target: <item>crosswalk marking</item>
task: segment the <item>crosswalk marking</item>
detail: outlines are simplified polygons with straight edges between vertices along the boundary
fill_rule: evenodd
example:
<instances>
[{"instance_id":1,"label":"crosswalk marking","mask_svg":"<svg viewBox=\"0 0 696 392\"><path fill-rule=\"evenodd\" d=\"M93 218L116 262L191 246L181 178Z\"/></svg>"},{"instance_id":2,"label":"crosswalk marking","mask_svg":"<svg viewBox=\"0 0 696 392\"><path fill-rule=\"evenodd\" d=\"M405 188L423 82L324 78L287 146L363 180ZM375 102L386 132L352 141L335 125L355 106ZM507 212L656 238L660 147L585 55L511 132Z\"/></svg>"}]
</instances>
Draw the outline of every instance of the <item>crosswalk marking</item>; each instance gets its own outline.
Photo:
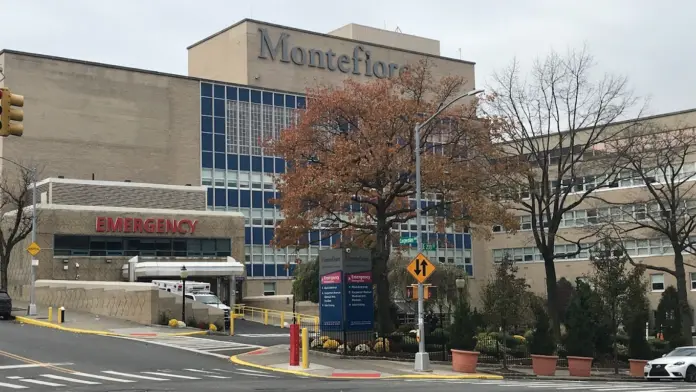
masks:
<instances>
[{"instance_id":1,"label":"crosswalk marking","mask_svg":"<svg viewBox=\"0 0 696 392\"><path fill-rule=\"evenodd\" d=\"M67 381L84 384L91 385L97 385L101 384L100 382L88 381L79 379L56 375L48 374L43 374L40 376L44 377L63 381Z\"/></svg>"},{"instance_id":2,"label":"crosswalk marking","mask_svg":"<svg viewBox=\"0 0 696 392\"><path fill-rule=\"evenodd\" d=\"M8 383L0 382L0 387L4 387L14 389L24 389L28 388L27 386L12 384Z\"/></svg>"},{"instance_id":3,"label":"crosswalk marking","mask_svg":"<svg viewBox=\"0 0 696 392\"><path fill-rule=\"evenodd\" d=\"M142 379L156 381L166 381L166 379L147 376L142 376L142 375L126 373L114 371L103 371L103 373L105 373L120 376Z\"/></svg>"},{"instance_id":4,"label":"crosswalk marking","mask_svg":"<svg viewBox=\"0 0 696 392\"><path fill-rule=\"evenodd\" d=\"M51 382L38 380L33 379L29 379L20 378L18 381L31 383L41 385L56 387L63 386L65 385Z\"/></svg>"},{"instance_id":5,"label":"crosswalk marking","mask_svg":"<svg viewBox=\"0 0 696 392\"><path fill-rule=\"evenodd\" d=\"M171 377L185 379L196 380L200 380L200 378L198 377L186 376L170 374L170 373L150 372L141 372L143 373L158 376Z\"/></svg>"},{"instance_id":6,"label":"crosswalk marking","mask_svg":"<svg viewBox=\"0 0 696 392\"><path fill-rule=\"evenodd\" d=\"M134 340L162 346L175 348L179 349L227 359L230 355L218 352L231 351L240 351L244 350L249 351L255 349L262 348L262 346L252 344L233 342L225 340L219 340L193 337L189 336L161 336L153 338L144 338L122 337L124 339Z\"/></svg>"},{"instance_id":7,"label":"crosswalk marking","mask_svg":"<svg viewBox=\"0 0 696 392\"><path fill-rule=\"evenodd\" d=\"M73 373L73 375L78 376L90 378L101 379L107 381L111 381L125 383L131 383L136 381L130 380L122 379L111 377L86 373Z\"/></svg>"}]
</instances>

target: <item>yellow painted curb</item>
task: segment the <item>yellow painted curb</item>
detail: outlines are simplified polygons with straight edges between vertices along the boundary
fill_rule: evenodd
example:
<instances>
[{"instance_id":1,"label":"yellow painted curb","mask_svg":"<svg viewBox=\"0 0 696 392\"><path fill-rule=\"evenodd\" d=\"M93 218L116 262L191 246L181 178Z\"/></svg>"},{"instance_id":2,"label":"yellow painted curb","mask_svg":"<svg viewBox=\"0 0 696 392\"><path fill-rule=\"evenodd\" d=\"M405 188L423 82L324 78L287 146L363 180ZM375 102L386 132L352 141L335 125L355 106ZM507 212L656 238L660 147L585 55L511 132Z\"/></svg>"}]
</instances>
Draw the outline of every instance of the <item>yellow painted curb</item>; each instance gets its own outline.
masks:
<instances>
[{"instance_id":1,"label":"yellow painted curb","mask_svg":"<svg viewBox=\"0 0 696 392\"><path fill-rule=\"evenodd\" d=\"M31 325L55 329L63 331L75 333L96 335L101 336L112 336L133 338L133 335L121 334L108 331L90 330L66 327L62 326L62 325L21 316L15 316L15 319L20 322ZM158 336L183 336L202 335L207 334L207 331L191 331L193 332L172 333L158 334ZM147 336L142 337L146 338Z\"/></svg>"},{"instance_id":2,"label":"yellow painted curb","mask_svg":"<svg viewBox=\"0 0 696 392\"><path fill-rule=\"evenodd\" d=\"M495 380L500 380L504 379L503 377L498 375L478 374L467 374L463 375L405 375L385 376L370 378L364 378L366 380L375 379L472 379ZM282 369L251 363L241 359L236 355L230 357L230 361L239 365L269 371L307 377L327 379L347 379L354 380L363 378L349 377L339 377L317 375L301 371L298 371ZM255 350L255 351L264 350L264 349Z\"/></svg>"}]
</instances>

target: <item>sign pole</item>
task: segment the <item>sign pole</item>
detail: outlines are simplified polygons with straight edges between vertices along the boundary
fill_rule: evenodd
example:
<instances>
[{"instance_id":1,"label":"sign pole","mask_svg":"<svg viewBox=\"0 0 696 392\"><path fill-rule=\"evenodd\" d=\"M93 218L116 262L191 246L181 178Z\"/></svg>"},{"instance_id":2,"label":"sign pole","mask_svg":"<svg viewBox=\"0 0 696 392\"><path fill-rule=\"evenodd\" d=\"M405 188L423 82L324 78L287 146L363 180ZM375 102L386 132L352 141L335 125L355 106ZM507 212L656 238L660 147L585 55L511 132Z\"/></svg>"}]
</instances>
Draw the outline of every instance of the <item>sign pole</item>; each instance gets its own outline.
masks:
<instances>
[{"instance_id":1,"label":"sign pole","mask_svg":"<svg viewBox=\"0 0 696 392\"><path fill-rule=\"evenodd\" d=\"M419 345L419 350L415 357L414 371L426 372L432 370L430 364L429 355L425 350L424 312L424 287L422 281L419 280L418 287L418 330L420 338ZM421 217L421 207L422 199L421 180L420 129L420 124L415 125L414 133L416 184L416 211L417 233L417 247L419 254L423 251L423 247Z\"/></svg>"},{"instance_id":2,"label":"sign pole","mask_svg":"<svg viewBox=\"0 0 696 392\"><path fill-rule=\"evenodd\" d=\"M36 223L37 211L36 212L37 205L37 181L36 168L31 168L31 179L33 184L32 195L32 211L31 222L32 226L31 235L32 244L36 244ZM37 260L32 257L31 272L30 302L28 309L28 316L37 316L37 309L35 301L36 270Z\"/></svg>"}]
</instances>

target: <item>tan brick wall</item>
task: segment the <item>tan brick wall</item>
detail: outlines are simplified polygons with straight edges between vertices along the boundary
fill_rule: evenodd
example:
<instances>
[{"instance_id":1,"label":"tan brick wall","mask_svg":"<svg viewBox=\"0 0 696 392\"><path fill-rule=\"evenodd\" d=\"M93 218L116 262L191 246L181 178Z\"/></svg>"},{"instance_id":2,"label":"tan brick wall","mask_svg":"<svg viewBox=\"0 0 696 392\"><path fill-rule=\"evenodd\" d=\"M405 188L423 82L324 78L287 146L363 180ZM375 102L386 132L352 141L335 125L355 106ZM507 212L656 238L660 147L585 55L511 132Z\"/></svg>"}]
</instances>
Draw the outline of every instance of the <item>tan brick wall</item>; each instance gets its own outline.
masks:
<instances>
[{"instance_id":1,"label":"tan brick wall","mask_svg":"<svg viewBox=\"0 0 696 392\"><path fill-rule=\"evenodd\" d=\"M108 180L176 184L200 185L200 146L199 83L190 79L86 64L42 57L10 53L4 53L6 86L25 97L24 135L3 144L2 156L24 164L40 166L41 178L63 176L67 178L91 179L93 174L96 180Z\"/></svg>"},{"instance_id":2,"label":"tan brick wall","mask_svg":"<svg viewBox=\"0 0 696 392\"><path fill-rule=\"evenodd\" d=\"M50 194L52 203L59 204L90 206L107 206L141 208L150 208L155 206L159 209L197 210L206 211L206 190L192 189L188 191L157 188L121 186L103 186L87 184L70 184L54 182Z\"/></svg>"}]
</instances>

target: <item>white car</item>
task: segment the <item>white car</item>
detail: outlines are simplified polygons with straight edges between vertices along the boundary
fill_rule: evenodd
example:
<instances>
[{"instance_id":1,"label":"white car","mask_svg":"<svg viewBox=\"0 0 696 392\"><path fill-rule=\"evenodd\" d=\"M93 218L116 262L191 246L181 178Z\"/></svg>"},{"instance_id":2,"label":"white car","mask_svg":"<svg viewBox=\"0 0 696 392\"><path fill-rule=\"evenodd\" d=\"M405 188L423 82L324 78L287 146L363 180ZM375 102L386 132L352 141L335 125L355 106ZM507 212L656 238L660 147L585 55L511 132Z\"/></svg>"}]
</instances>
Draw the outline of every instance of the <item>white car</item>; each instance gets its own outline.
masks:
<instances>
[{"instance_id":1,"label":"white car","mask_svg":"<svg viewBox=\"0 0 696 392\"><path fill-rule=\"evenodd\" d=\"M689 346L687 347L681 347L677 348L660 358L648 362L644 368L644 375L646 379L651 380L670 379L675 380L683 380L689 382L696 382L696 346Z\"/></svg>"}]
</instances>

